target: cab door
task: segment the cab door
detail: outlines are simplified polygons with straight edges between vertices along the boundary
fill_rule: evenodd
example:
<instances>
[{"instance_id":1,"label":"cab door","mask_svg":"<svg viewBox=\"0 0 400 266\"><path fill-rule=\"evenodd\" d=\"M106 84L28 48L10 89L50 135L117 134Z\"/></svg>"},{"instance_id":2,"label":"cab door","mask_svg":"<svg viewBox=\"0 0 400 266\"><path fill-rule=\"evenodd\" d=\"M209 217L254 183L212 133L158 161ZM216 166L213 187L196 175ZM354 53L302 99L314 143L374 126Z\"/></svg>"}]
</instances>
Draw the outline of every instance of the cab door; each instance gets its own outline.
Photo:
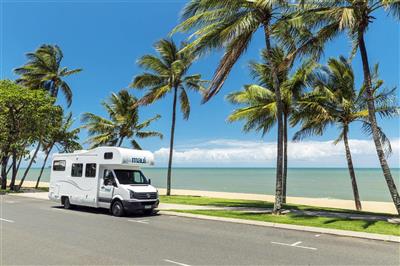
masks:
<instances>
[{"instance_id":1,"label":"cab door","mask_svg":"<svg viewBox=\"0 0 400 266\"><path fill-rule=\"evenodd\" d=\"M113 197L114 190L115 178L112 170L108 169L104 169L101 177L100 179L99 186L99 191L98 202L100 207L102 207L109 208Z\"/></svg>"}]
</instances>

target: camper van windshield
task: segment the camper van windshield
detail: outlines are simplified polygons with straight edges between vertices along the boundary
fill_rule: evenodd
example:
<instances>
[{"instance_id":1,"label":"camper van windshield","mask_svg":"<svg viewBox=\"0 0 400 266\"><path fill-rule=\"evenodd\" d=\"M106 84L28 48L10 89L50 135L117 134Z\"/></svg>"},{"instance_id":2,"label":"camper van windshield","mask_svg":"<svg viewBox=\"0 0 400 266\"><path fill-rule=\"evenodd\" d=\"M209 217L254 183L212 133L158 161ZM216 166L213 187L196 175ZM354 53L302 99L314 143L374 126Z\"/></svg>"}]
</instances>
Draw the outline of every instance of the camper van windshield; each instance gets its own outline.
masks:
<instances>
[{"instance_id":1,"label":"camper van windshield","mask_svg":"<svg viewBox=\"0 0 400 266\"><path fill-rule=\"evenodd\" d=\"M143 175L141 171L135 170L115 170L114 168L114 172L120 184L148 184L148 182L144 175Z\"/></svg>"}]
</instances>

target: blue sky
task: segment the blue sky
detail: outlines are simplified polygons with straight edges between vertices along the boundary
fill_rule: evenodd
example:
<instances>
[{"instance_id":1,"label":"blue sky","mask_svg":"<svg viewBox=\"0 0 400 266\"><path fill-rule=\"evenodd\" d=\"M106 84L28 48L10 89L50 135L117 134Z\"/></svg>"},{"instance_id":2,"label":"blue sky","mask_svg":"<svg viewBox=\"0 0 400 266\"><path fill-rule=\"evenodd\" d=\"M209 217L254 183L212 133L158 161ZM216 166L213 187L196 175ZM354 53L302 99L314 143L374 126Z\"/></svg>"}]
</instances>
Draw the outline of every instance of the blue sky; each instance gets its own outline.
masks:
<instances>
[{"instance_id":1,"label":"blue sky","mask_svg":"<svg viewBox=\"0 0 400 266\"><path fill-rule=\"evenodd\" d=\"M79 126L79 116L84 112L91 112L101 115L105 115L99 103L110 94L128 86L134 75L141 73L135 61L144 54L154 52L152 45L158 40L166 36L179 20L179 12L187 1L20 1L8 1L0 0L2 9L1 22L1 78L16 79L12 71L16 67L23 65L26 60L25 53L33 51L43 43L58 44L64 52L63 65L73 68L84 68L82 72L68 79L74 94L71 110L77 119L75 126ZM229 149L234 148L240 150L261 142L274 142L276 135L274 130L262 139L258 133L243 134L241 130L242 123L227 124L226 118L234 107L224 100L226 93L240 89L242 85L251 82L247 68L247 61L259 58L259 52L264 46L263 36L259 35L254 38L246 55L241 58L231 73L221 92L207 104L201 105L199 95L191 93L192 112L189 121L183 121L181 116L178 117L176 133L177 152L192 152L198 150ZM389 87L399 86L399 24L382 12L377 12L376 19L366 37L371 65L379 61L381 77ZM165 140L149 139L140 142L144 148L163 154L163 149L168 148L172 98L168 97L158 103L141 109L141 118L145 119L160 113L163 118L153 124L153 129L163 132L166 136ZM222 53L215 53L200 60L192 69L191 73L201 73L205 79L210 79ZM392 166L399 165L398 158L399 119L379 121L389 137L394 140L395 154L391 158ZM344 35L327 45L325 55L321 62L332 56L348 55L350 51L350 42ZM225 161L214 154L206 162L194 157L192 162L178 160L176 165L206 165L214 160L218 163L229 165L238 163L227 156ZM337 132L333 127L321 137L310 138L309 146L316 145L317 151L320 144L335 138ZM356 152L356 162L365 167L378 165L373 153L368 160ZM345 160L328 158L318 162L318 166L344 166ZM365 140L369 139L361 131L359 124L351 127L351 138L355 140ZM358 54L353 61L358 85L362 80L361 59ZM294 158L292 166L300 166L315 165L315 161L309 160L301 161ZM265 158L272 167L273 158L261 157L260 166ZM252 165L252 161L247 162L243 157L244 165ZM140 96L139 92L130 89L136 96ZM83 131L80 138L85 139L86 135ZM289 133L291 135L297 130L292 128ZM160 161L164 162L165 158L160 155ZM185 36L176 36L179 40Z\"/></svg>"}]
</instances>

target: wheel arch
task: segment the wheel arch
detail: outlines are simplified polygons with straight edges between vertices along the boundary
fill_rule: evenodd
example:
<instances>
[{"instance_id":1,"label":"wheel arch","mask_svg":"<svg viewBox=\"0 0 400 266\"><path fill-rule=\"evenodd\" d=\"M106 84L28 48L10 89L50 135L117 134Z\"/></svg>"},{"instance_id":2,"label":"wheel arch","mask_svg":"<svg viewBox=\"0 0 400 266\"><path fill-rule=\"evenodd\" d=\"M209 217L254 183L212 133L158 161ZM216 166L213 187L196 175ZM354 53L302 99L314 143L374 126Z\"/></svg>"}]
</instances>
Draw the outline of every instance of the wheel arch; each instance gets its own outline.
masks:
<instances>
[{"instance_id":1,"label":"wheel arch","mask_svg":"<svg viewBox=\"0 0 400 266\"><path fill-rule=\"evenodd\" d=\"M112 204L113 205L115 201L120 201L123 206L123 200L121 196L117 195L118 196L114 196L111 201L110 204L110 208L112 208Z\"/></svg>"}]
</instances>

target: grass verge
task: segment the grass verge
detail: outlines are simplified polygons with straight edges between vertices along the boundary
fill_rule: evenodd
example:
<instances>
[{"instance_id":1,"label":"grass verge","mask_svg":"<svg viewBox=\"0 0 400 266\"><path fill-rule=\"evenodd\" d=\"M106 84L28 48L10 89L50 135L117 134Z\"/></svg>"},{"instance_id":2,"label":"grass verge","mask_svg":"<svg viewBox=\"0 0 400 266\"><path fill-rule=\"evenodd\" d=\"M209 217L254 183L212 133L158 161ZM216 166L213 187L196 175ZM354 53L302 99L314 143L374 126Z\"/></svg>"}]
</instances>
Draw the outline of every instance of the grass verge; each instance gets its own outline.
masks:
<instances>
[{"instance_id":1,"label":"grass verge","mask_svg":"<svg viewBox=\"0 0 400 266\"><path fill-rule=\"evenodd\" d=\"M400 224L394 224L384 221L373 221L355 220L340 218L336 218L302 215L292 214L278 215L254 213L238 211L212 210L173 210L177 212L223 217L251 220L297 225L319 227L334 229L346 230L380 234L400 236Z\"/></svg>"},{"instance_id":2,"label":"grass verge","mask_svg":"<svg viewBox=\"0 0 400 266\"><path fill-rule=\"evenodd\" d=\"M176 210L179 212L233 218L261 221L279 223L319 227L344 230L356 231L381 234L400 236L400 224L394 224L384 221L375 221L357 220L345 218L317 216L294 213L290 213L282 215L276 215L261 213L256 213L233 210ZM192 205L227 207L254 207L270 209L273 207L273 203L263 201L214 198L194 196L165 196L161 195L159 200L163 203L168 203ZM369 215L381 215L394 218L399 216L380 213L363 212L341 209L327 208L290 204L285 204L284 209L289 210L312 211L320 212L351 213Z\"/></svg>"}]
</instances>

